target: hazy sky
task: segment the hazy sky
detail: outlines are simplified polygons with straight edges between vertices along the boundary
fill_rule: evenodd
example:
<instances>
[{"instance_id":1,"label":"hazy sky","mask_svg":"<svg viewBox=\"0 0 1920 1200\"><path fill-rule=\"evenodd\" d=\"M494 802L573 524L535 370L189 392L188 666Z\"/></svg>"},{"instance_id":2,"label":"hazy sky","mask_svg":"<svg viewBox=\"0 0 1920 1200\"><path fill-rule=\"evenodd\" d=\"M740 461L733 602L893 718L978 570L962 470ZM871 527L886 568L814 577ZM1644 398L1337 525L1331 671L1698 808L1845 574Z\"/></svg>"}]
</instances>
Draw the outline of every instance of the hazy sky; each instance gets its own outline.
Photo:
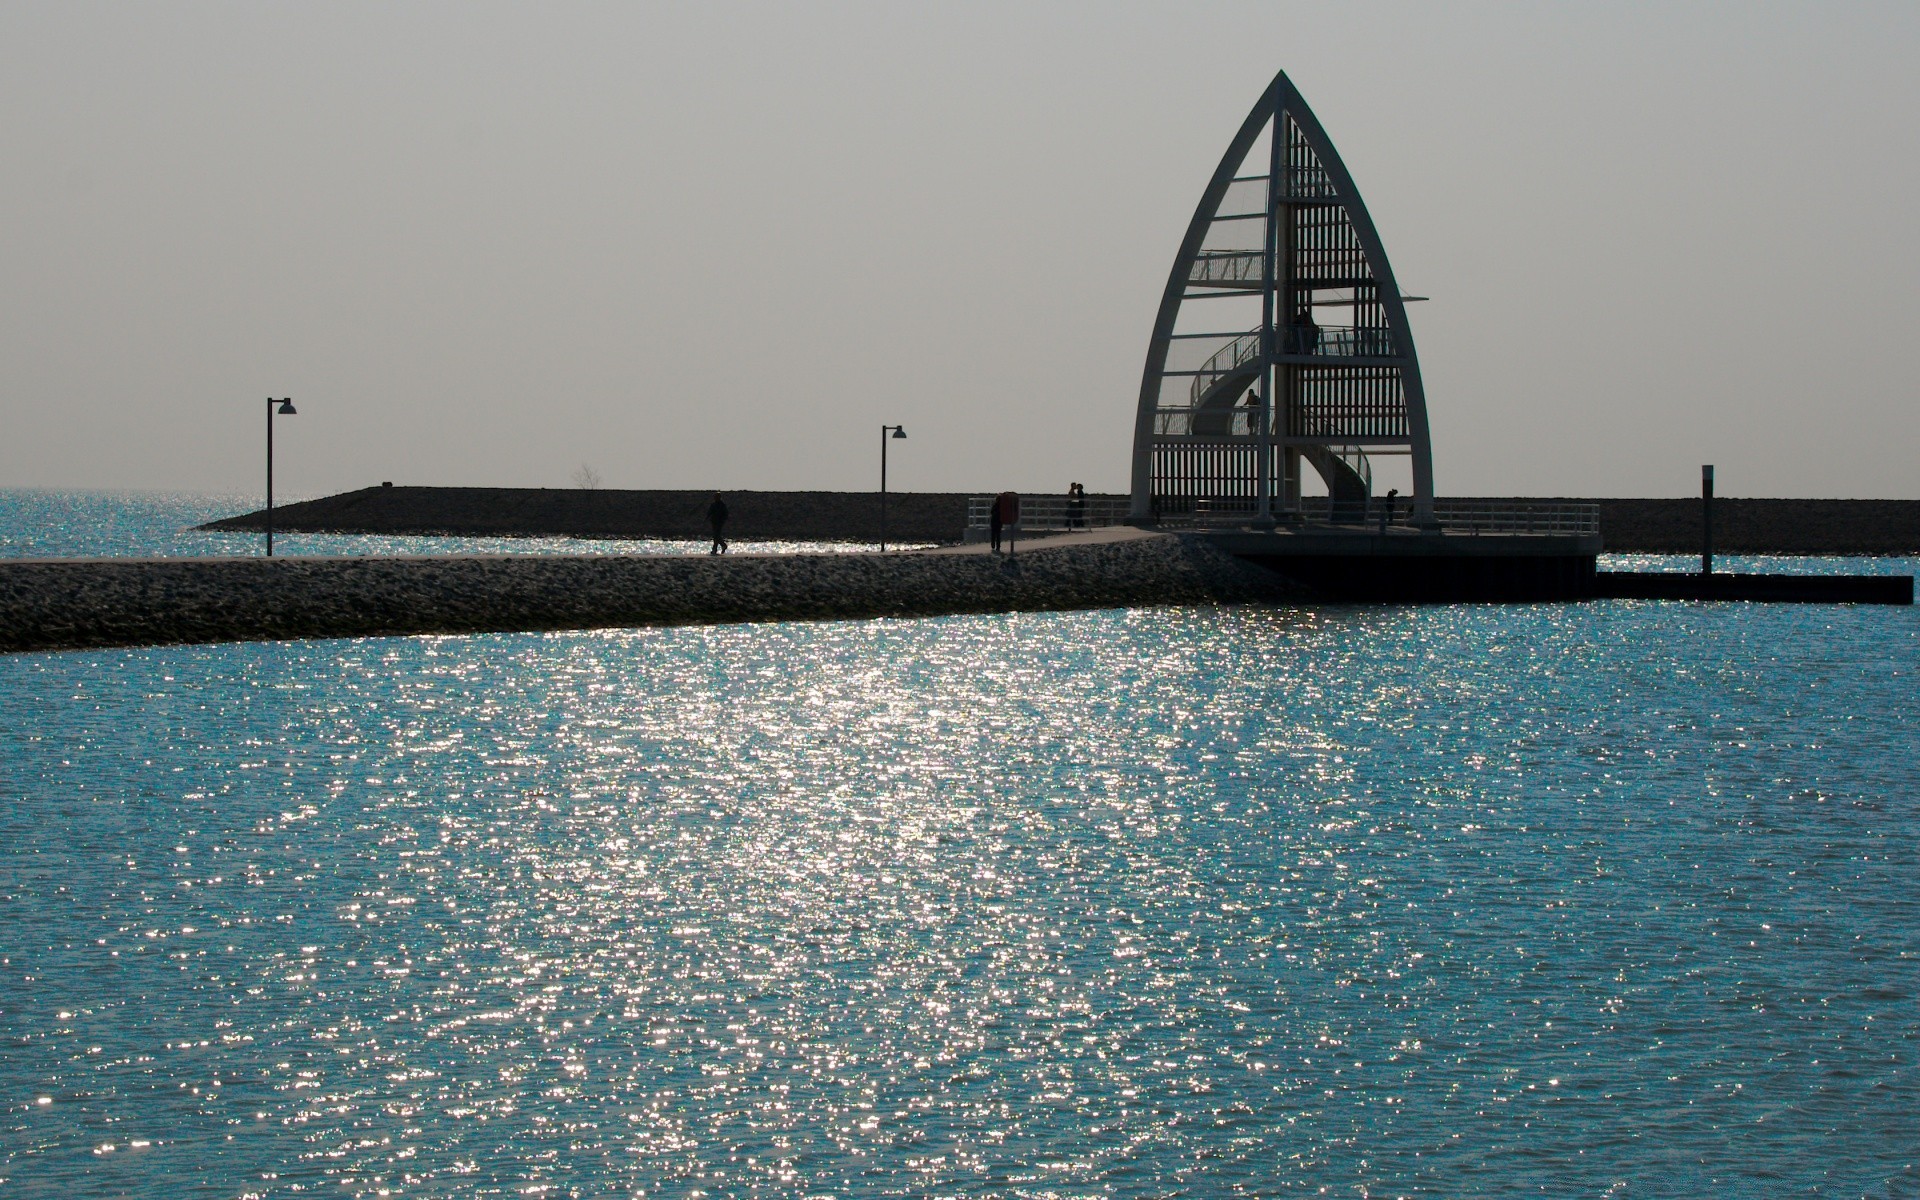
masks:
<instances>
[{"instance_id":1,"label":"hazy sky","mask_svg":"<svg viewBox=\"0 0 1920 1200\"><path fill-rule=\"evenodd\" d=\"M1364 194L1404 289L1434 298L1413 308L1442 494L1683 495L1713 461L1723 495L1920 496L1920 5L1051 4L101 4L4 2L0 22L0 485L259 491L265 397L292 395L301 413L279 425L278 489L291 498L379 482L563 487L584 460L612 487L874 488L881 422L904 422L890 476L898 489L1123 490L1145 339L1178 241L1217 156L1275 70L1286 69L1314 107Z\"/></svg>"}]
</instances>

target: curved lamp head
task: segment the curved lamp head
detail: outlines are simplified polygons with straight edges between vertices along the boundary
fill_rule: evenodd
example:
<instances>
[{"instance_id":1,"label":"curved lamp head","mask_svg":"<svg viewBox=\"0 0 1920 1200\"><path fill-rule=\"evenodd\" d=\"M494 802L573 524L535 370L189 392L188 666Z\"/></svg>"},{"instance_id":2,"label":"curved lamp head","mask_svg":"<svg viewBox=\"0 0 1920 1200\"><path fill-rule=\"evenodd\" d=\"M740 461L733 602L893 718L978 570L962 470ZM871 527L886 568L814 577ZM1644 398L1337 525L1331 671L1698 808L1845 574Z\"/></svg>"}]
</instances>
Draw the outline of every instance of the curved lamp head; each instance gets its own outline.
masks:
<instances>
[{"instance_id":1,"label":"curved lamp head","mask_svg":"<svg viewBox=\"0 0 1920 1200\"><path fill-rule=\"evenodd\" d=\"M905 439L906 437L903 426L895 426L892 435L893 439Z\"/></svg>"},{"instance_id":2,"label":"curved lamp head","mask_svg":"<svg viewBox=\"0 0 1920 1200\"><path fill-rule=\"evenodd\" d=\"M282 401L276 412L280 415L297 415L297 411L289 398Z\"/></svg>"}]
</instances>

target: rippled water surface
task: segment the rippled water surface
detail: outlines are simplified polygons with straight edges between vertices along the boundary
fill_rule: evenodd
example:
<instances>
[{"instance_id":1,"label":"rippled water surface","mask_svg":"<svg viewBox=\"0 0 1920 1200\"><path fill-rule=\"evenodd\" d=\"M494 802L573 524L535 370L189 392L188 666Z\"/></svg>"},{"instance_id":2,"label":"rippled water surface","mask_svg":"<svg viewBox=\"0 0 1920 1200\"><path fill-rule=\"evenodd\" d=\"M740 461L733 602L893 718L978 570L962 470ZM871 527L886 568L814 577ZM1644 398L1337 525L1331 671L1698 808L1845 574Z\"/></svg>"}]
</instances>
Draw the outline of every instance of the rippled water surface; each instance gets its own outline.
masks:
<instances>
[{"instance_id":1,"label":"rippled water surface","mask_svg":"<svg viewBox=\"0 0 1920 1200\"><path fill-rule=\"evenodd\" d=\"M1536 606L1147 610L587 633L259 644L0 657L0 1196L1235 1196L1341 1195L1920 1196L1920 735L1913 715L1920 626L1912 608L1604 603Z\"/></svg>"},{"instance_id":2,"label":"rippled water surface","mask_svg":"<svg viewBox=\"0 0 1920 1200\"><path fill-rule=\"evenodd\" d=\"M6 1189L31 1195L113 1194L175 1181L209 1194L1106 1195L1555 1191L1639 1194L1913 1194L1920 1113L1914 671L1920 660L1911 610L1618 604L1500 608L1143 611L559 635L300 643L12 657L0 661L0 983Z\"/></svg>"}]
</instances>

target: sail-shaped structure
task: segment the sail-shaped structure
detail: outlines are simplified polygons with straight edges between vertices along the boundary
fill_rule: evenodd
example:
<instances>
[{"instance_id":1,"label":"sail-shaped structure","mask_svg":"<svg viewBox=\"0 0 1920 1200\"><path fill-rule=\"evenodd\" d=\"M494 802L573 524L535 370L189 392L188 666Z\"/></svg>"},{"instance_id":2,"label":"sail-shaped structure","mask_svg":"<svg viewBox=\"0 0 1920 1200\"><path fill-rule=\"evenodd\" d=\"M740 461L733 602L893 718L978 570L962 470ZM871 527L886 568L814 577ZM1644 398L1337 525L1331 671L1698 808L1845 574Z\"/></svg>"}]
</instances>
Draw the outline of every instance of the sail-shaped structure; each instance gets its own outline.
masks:
<instances>
[{"instance_id":1,"label":"sail-shaped structure","mask_svg":"<svg viewBox=\"0 0 1920 1200\"><path fill-rule=\"evenodd\" d=\"M1136 522L1219 521L1268 527L1301 514L1301 469L1310 465L1325 481L1332 520L1363 519L1371 491L1371 458L1385 453L1411 456L1413 523L1431 524L1433 496L1428 428L1419 368L1402 296L1360 195L1318 120L1282 71L1257 103L1223 155L1185 234L1156 318L1139 396L1132 470L1131 519Z\"/></svg>"}]
</instances>

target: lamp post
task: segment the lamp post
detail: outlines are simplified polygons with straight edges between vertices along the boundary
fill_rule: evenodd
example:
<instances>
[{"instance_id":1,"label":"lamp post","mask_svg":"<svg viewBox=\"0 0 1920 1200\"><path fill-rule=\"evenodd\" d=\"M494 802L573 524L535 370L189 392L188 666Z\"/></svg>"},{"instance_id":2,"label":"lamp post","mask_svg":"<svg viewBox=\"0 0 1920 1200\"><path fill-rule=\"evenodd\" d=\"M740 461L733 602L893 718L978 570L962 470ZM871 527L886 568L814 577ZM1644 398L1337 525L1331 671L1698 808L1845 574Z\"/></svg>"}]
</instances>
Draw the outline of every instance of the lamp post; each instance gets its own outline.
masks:
<instances>
[{"instance_id":1,"label":"lamp post","mask_svg":"<svg viewBox=\"0 0 1920 1200\"><path fill-rule=\"evenodd\" d=\"M904 427L900 425L889 425L883 424L881 446L881 519L879 549L883 554L886 549L887 517L887 455L889 435L894 439L905 439Z\"/></svg>"},{"instance_id":2,"label":"lamp post","mask_svg":"<svg viewBox=\"0 0 1920 1200\"><path fill-rule=\"evenodd\" d=\"M1703 533L1701 563L1701 575L1710 575L1713 571L1713 501L1714 469L1713 465L1702 465L1702 502Z\"/></svg>"},{"instance_id":3,"label":"lamp post","mask_svg":"<svg viewBox=\"0 0 1920 1200\"><path fill-rule=\"evenodd\" d=\"M272 397L267 398L266 476L266 538L265 553L267 557L273 557L273 436L275 415L297 415L297 411L289 398L280 400L276 411L276 401Z\"/></svg>"}]
</instances>

